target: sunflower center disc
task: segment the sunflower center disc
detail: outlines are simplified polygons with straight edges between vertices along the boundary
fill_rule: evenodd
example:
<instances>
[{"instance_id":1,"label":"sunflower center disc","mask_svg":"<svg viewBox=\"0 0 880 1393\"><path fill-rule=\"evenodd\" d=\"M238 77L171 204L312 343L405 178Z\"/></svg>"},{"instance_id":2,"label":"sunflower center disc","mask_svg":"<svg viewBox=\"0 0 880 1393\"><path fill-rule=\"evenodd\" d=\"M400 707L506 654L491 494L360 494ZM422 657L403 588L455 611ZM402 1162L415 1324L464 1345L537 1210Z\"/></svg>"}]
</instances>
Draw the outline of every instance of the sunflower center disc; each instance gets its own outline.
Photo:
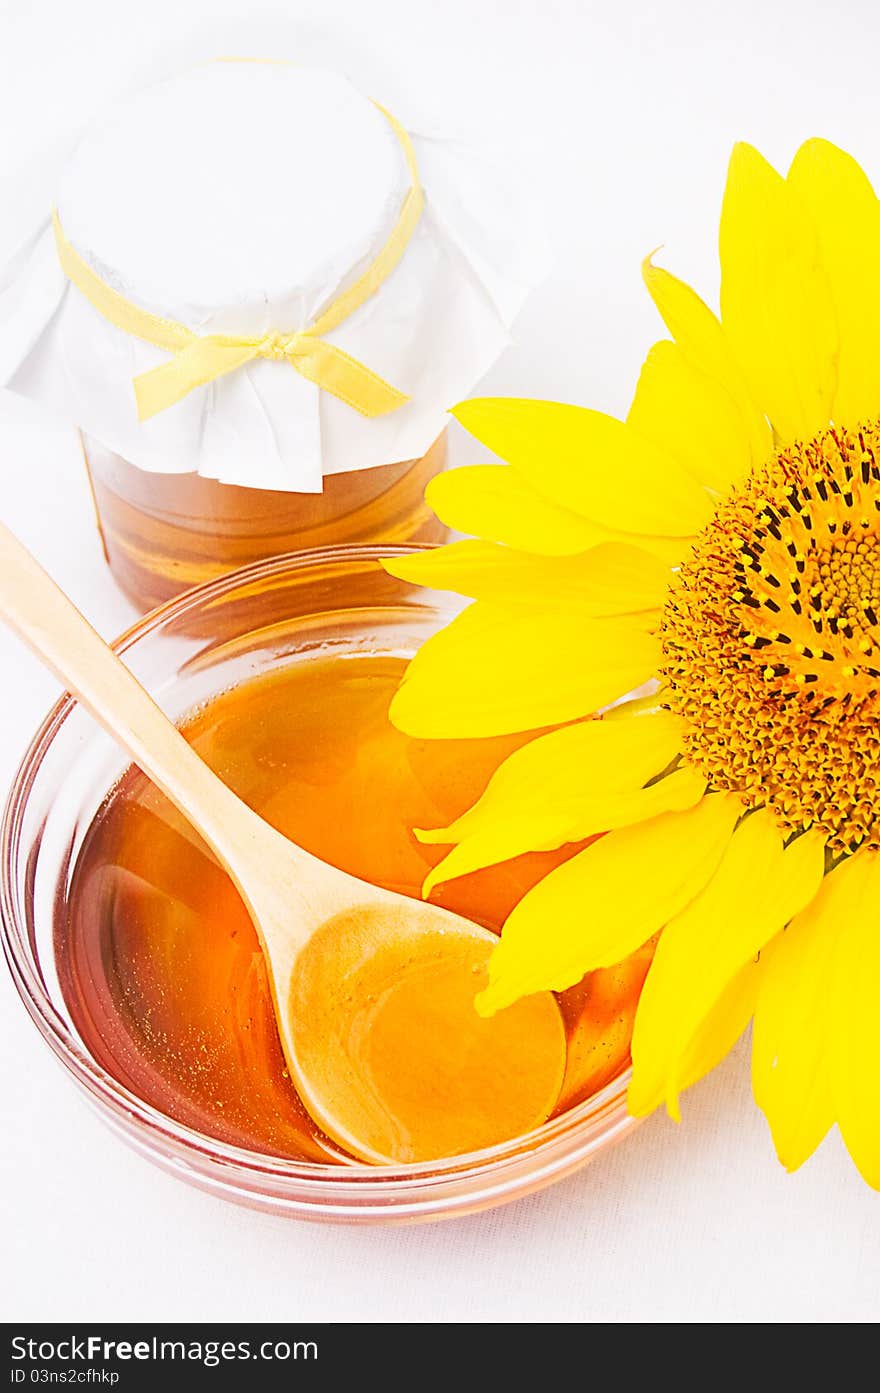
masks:
<instances>
[{"instance_id":1,"label":"sunflower center disc","mask_svg":"<svg viewBox=\"0 0 880 1393\"><path fill-rule=\"evenodd\" d=\"M723 499L674 581L662 616L663 679L669 690L669 705L685 719L685 752L716 789L738 792L747 807L770 806L784 826L794 831L813 826L824 832L832 849L880 848L880 440L880 426L863 426L851 432L832 428L807 443L788 446Z\"/></svg>"}]
</instances>

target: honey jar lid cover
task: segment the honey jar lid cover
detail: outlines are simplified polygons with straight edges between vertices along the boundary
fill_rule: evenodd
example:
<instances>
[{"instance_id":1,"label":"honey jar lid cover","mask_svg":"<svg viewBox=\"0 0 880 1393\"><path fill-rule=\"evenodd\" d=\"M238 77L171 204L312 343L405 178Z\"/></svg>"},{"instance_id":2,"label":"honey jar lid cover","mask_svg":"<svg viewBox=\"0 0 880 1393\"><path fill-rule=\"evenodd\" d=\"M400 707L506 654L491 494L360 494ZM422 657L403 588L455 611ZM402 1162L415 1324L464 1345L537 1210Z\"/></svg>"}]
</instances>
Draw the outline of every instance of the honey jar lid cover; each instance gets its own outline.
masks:
<instances>
[{"instance_id":1,"label":"honey jar lid cover","mask_svg":"<svg viewBox=\"0 0 880 1393\"><path fill-rule=\"evenodd\" d=\"M0 279L0 384L36 400L144 470L196 472L231 484L319 492L324 475L411 459L424 453L443 428L448 408L469 393L509 341L509 329L530 290L546 273L547 249L529 197L468 145L409 133L399 116L362 94L341 74L286 63L239 60L205 63L123 101L85 136L65 167L53 210Z\"/></svg>"}]
</instances>

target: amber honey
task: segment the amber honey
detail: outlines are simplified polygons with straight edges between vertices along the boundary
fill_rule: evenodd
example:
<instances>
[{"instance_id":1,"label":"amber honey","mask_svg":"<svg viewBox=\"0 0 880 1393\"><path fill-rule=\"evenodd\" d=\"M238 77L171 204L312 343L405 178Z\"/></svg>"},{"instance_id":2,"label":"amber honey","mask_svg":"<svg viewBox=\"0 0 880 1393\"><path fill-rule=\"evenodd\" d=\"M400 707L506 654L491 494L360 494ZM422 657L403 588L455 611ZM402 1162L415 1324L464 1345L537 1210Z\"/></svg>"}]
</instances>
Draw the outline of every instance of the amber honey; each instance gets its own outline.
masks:
<instances>
[{"instance_id":1,"label":"amber honey","mask_svg":"<svg viewBox=\"0 0 880 1393\"><path fill-rule=\"evenodd\" d=\"M443 540L447 531L423 501L426 484L446 463L445 432L420 459L326 476L322 493L308 494L249 488L220 483L193 473L158 473L141 470L90 439L82 441L105 556L119 585L142 610L152 608L187 588L247 564L286 552L340 544L434 542Z\"/></svg>"},{"instance_id":2,"label":"amber honey","mask_svg":"<svg viewBox=\"0 0 880 1393\"><path fill-rule=\"evenodd\" d=\"M89 830L77 863L66 917L55 932L61 987L79 1032L97 1062L140 1097L178 1121L233 1145L300 1160L343 1163L347 1159L310 1121L290 1084L279 1043L263 960L250 920L230 882L173 807L134 769L125 776ZM230 786L285 834L339 868L415 896L428 868L443 851L418 845L410 828L447 823L479 794L493 769L518 741L414 742L391 729L385 715L404 663L395 657L367 655L334 659L310 658L246 682L213 700L185 726L187 737ZM645 949L617 967L593 974L559 998L567 1036L567 1067L558 1105L560 1111L596 1092L627 1064L634 1010L650 956ZM464 878L435 893L438 901L495 929L538 876L578 848L530 856Z\"/></svg>"}]
</instances>

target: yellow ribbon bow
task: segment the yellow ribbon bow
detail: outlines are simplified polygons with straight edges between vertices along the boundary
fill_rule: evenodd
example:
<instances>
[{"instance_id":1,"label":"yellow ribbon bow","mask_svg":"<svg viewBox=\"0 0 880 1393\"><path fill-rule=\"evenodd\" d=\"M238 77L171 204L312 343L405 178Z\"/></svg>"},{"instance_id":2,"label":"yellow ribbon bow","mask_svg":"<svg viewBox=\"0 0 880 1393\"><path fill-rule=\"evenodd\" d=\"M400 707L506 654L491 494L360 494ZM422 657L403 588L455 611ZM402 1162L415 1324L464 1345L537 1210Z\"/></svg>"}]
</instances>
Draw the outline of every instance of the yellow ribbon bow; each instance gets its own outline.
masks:
<instances>
[{"instance_id":1,"label":"yellow ribbon bow","mask_svg":"<svg viewBox=\"0 0 880 1393\"><path fill-rule=\"evenodd\" d=\"M358 360L323 339L375 293L400 261L421 215L424 197L410 136L392 115L376 103L396 134L405 155L411 181L395 226L386 242L367 270L306 329L290 333L274 331L256 339L222 334L200 335L179 323L154 315L134 304L108 285L86 264L65 237L57 212L52 215L59 261L66 276L105 318L117 327L174 355L170 360L133 379L139 420L146 420L196 389L257 358L288 361L300 374L369 418L392 412L410 399Z\"/></svg>"}]
</instances>

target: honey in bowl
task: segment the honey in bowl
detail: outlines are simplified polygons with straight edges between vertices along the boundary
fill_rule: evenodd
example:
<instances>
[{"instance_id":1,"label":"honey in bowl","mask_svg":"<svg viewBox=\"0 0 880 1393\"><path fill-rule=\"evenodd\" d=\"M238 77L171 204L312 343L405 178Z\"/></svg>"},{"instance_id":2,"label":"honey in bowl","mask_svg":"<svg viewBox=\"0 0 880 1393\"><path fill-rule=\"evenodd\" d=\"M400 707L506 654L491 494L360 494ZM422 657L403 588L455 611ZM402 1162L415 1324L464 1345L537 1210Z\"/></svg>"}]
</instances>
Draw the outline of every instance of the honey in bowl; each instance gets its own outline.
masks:
<instances>
[{"instance_id":1,"label":"honey in bowl","mask_svg":"<svg viewBox=\"0 0 880 1393\"><path fill-rule=\"evenodd\" d=\"M61 987L79 1033L96 1061L131 1091L177 1121L235 1146L302 1161L344 1165L350 1160L308 1117L287 1076L261 949L247 912L231 884L181 816L138 771L130 770L106 802L85 839L75 870L67 917L56 926L56 951ZM481 792L494 768L519 743L515 738L473 742L416 742L395 732L387 720L388 705L405 665L399 657L354 654L339 658L311 657L242 683L212 700L184 727L189 740L230 786L279 830L321 858L359 877L414 896L443 849L419 845L410 828L447 824ZM566 1069L555 1108L560 1112L596 1092L626 1066L634 1011L651 953L645 949L617 967L593 974L559 998L566 1035ZM530 856L464 878L434 892L436 901L495 930L532 883L578 847ZM487 1116L487 1140L504 1141L503 1120ZM385 1023L396 1049L407 1034L399 1019ZM401 1068L410 1106L419 1078Z\"/></svg>"}]
</instances>

